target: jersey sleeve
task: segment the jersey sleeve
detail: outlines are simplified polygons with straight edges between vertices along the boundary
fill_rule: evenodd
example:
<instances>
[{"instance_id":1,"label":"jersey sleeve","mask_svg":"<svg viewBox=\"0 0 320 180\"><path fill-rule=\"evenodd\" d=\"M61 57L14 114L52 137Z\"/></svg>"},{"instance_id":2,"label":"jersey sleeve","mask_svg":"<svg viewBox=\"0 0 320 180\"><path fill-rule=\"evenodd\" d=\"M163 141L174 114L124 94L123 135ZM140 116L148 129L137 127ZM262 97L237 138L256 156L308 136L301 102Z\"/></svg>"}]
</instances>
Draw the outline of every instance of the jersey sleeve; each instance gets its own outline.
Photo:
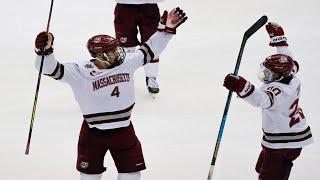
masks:
<instances>
[{"instance_id":1,"label":"jersey sleeve","mask_svg":"<svg viewBox=\"0 0 320 180\"><path fill-rule=\"evenodd\" d=\"M268 91L264 91L260 89L255 89L252 94L244 98L243 99L250 104L256 107L259 107L264 109L266 108L270 108L273 104L274 99L274 95L270 92Z\"/></svg>"},{"instance_id":2,"label":"jersey sleeve","mask_svg":"<svg viewBox=\"0 0 320 180\"><path fill-rule=\"evenodd\" d=\"M143 55L143 64L149 63L149 62L155 58L159 57L159 55L163 52L166 47L168 43L171 39L173 35L165 32L161 32L157 31L150 37L148 41L141 45L141 46L138 52L136 53L142 53Z\"/></svg>"},{"instance_id":3,"label":"jersey sleeve","mask_svg":"<svg viewBox=\"0 0 320 180\"><path fill-rule=\"evenodd\" d=\"M256 107L261 107L259 108L267 109L276 108L278 104L285 100L283 91L280 86L279 86L274 83L270 83L261 87L260 89L255 89L252 94L245 98L243 98L245 101L252 105Z\"/></svg>"},{"instance_id":4,"label":"jersey sleeve","mask_svg":"<svg viewBox=\"0 0 320 180\"><path fill-rule=\"evenodd\" d=\"M283 54L291 57L294 61L294 66L292 72L293 76L294 75L299 71L299 64L295 58L292 53L287 46L281 46L277 47L277 53L279 54Z\"/></svg>"},{"instance_id":5,"label":"jersey sleeve","mask_svg":"<svg viewBox=\"0 0 320 180\"><path fill-rule=\"evenodd\" d=\"M292 53L287 46L278 46L277 49L277 53L279 54L283 54L289 56L293 59L294 59L294 58Z\"/></svg>"},{"instance_id":6,"label":"jersey sleeve","mask_svg":"<svg viewBox=\"0 0 320 180\"><path fill-rule=\"evenodd\" d=\"M144 53L143 55L142 51L137 51L134 53L127 53L126 58L123 64L125 64L126 68L127 69L128 69L133 72L143 65L145 64L144 57Z\"/></svg>"},{"instance_id":7,"label":"jersey sleeve","mask_svg":"<svg viewBox=\"0 0 320 180\"><path fill-rule=\"evenodd\" d=\"M69 83L76 82L79 80L79 71L76 64L72 63L68 63L62 64L57 60L56 59L53 53L49 55L44 57L42 73L43 74L52 78L56 80L60 80L60 81ZM41 60L41 56L37 56L36 58L35 65L36 69L39 70L40 68Z\"/></svg>"}]
</instances>

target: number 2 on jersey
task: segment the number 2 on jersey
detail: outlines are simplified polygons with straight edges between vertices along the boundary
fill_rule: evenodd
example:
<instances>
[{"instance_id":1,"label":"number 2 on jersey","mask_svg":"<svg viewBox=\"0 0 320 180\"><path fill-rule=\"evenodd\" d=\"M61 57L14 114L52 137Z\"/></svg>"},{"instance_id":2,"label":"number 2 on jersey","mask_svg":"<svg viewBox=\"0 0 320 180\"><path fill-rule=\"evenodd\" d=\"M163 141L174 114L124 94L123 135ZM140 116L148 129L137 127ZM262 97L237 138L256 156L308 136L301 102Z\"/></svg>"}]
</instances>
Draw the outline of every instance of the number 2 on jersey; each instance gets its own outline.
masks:
<instances>
[{"instance_id":1,"label":"number 2 on jersey","mask_svg":"<svg viewBox=\"0 0 320 180\"><path fill-rule=\"evenodd\" d=\"M111 94L111 96L114 96L119 97L120 94L118 86L116 86L113 90Z\"/></svg>"},{"instance_id":2,"label":"number 2 on jersey","mask_svg":"<svg viewBox=\"0 0 320 180\"><path fill-rule=\"evenodd\" d=\"M300 122L300 118L304 119L305 117L301 108L298 108L299 99L296 99L290 107L290 109L291 109L295 110L290 114L289 118L290 116L291 118L289 125L291 127L296 124Z\"/></svg>"}]
</instances>

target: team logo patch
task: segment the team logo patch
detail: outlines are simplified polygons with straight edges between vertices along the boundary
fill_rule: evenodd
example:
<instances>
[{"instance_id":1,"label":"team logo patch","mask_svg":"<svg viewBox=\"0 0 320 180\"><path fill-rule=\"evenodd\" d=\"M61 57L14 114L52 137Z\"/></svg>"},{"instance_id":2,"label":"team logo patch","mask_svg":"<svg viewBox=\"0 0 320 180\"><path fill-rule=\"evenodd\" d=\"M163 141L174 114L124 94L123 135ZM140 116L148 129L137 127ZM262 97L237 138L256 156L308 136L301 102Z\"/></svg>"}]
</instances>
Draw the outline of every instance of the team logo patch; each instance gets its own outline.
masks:
<instances>
[{"instance_id":1,"label":"team logo patch","mask_svg":"<svg viewBox=\"0 0 320 180\"><path fill-rule=\"evenodd\" d=\"M94 67L90 64L86 64L84 67L88 69L91 68L92 68Z\"/></svg>"},{"instance_id":2,"label":"team logo patch","mask_svg":"<svg viewBox=\"0 0 320 180\"><path fill-rule=\"evenodd\" d=\"M97 38L94 38L93 42L96 43L100 43L101 42L101 38L99 37L95 37Z\"/></svg>"},{"instance_id":3,"label":"team logo patch","mask_svg":"<svg viewBox=\"0 0 320 180\"><path fill-rule=\"evenodd\" d=\"M90 75L93 76L95 75L96 71L94 71L94 70L90 72Z\"/></svg>"},{"instance_id":4,"label":"team logo patch","mask_svg":"<svg viewBox=\"0 0 320 180\"><path fill-rule=\"evenodd\" d=\"M84 169L88 168L89 164L89 162L81 162L80 165L81 168Z\"/></svg>"},{"instance_id":5,"label":"team logo patch","mask_svg":"<svg viewBox=\"0 0 320 180\"><path fill-rule=\"evenodd\" d=\"M287 63L288 61L286 57L281 57L279 61L281 62L279 63Z\"/></svg>"},{"instance_id":6,"label":"team logo patch","mask_svg":"<svg viewBox=\"0 0 320 180\"><path fill-rule=\"evenodd\" d=\"M103 73L101 72L97 72L94 70L93 69L90 73L91 76L93 76Z\"/></svg>"},{"instance_id":7,"label":"team logo patch","mask_svg":"<svg viewBox=\"0 0 320 180\"><path fill-rule=\"evenodd\" d=\"M122 37L118 40L122 43L126 43L127 41L127 37Z\"/></svg>"}]
</instances>

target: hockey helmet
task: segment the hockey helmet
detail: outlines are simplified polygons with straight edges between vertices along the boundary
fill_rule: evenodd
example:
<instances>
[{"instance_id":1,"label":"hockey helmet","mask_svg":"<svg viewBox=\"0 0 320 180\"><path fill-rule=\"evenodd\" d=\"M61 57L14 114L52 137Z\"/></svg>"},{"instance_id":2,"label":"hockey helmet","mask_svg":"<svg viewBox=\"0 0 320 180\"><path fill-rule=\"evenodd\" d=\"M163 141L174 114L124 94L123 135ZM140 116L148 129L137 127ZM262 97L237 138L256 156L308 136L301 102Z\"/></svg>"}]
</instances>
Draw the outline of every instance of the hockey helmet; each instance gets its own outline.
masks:
<instances>
[{"instance_id":1,"label":"hockey helmet","mask_svg":"<svg viewBox=\"0 0 320 180\"><path fill-rule=\"evenodd\" d=\"M291 57L283 54L273 54L275 55L268 56L265 60L261 65L261 69L258 75L259 79L265 83L267 83L275 81L279 81L285 77L290 76L293 68L294 66L294 62Z\"/></svg>"},{"instance_id":2,"label":"hockey helmet","mask_svg":"<svg viewBox=\"0 0 320 180\"><path fill-rule=\"evenodd\" d=\"M104 61L112 67L117 66L123 63L125 56L125 52L123 48L119 46L119 44L118 40L110 36L101 34L103 35L97 35L90 38L87 43L87 48L92 57L97 58L103 61Z\"/></svg>"}]
</instances>

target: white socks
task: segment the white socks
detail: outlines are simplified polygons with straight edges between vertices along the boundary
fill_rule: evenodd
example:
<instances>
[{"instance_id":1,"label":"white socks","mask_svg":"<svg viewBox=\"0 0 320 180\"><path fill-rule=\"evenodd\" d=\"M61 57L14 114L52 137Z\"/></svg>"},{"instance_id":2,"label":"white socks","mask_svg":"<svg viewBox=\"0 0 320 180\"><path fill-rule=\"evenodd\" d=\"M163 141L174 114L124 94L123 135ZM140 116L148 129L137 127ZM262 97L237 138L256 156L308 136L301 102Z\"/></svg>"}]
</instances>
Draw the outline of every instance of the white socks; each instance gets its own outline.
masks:
<instances>
[{"instance_id":1,"label":"white socks","mask_svg":"<svg viewBox=\"0 0 320 180\"><path fill-rule=\"evenodd\" d=\"M117 180L140 180L141 175L140 172L133 172L131 173L119 173L118 176Z\"/></svg>"},{"instance_id":2,"label":"white socks","mask_svg":"<svg viewBox=\"0 0 320 180\"><path fill-rule=\"evenodd\" d=\"M148 63L143 66L145 71L145 76L148 77L157 77L158 75L159 67L159 63Z\"/></svg>"},{"instance_id":3,"label":"white socks","mask_svg":"<svg viewBox=\"0 0 320 180\"><path fill-rule=\"evenodd\" d=\"M88 174L80 173L80 180L101 180L102 174Z\"/></svg>"},{"instance_id":4,"label":"white socks","mask_svg":"<svg viewBox=\"0 0 320 180\"><path fill-rule=\"evenodd\" d=\"M141 175L140 172L134 172L132 173L119 173L118 176L117 180L140 180ZM81 177L80 175L80 180L101 180L102 176L102 174L88 174L80 173Z\"/></svg>"}]
</instances>

